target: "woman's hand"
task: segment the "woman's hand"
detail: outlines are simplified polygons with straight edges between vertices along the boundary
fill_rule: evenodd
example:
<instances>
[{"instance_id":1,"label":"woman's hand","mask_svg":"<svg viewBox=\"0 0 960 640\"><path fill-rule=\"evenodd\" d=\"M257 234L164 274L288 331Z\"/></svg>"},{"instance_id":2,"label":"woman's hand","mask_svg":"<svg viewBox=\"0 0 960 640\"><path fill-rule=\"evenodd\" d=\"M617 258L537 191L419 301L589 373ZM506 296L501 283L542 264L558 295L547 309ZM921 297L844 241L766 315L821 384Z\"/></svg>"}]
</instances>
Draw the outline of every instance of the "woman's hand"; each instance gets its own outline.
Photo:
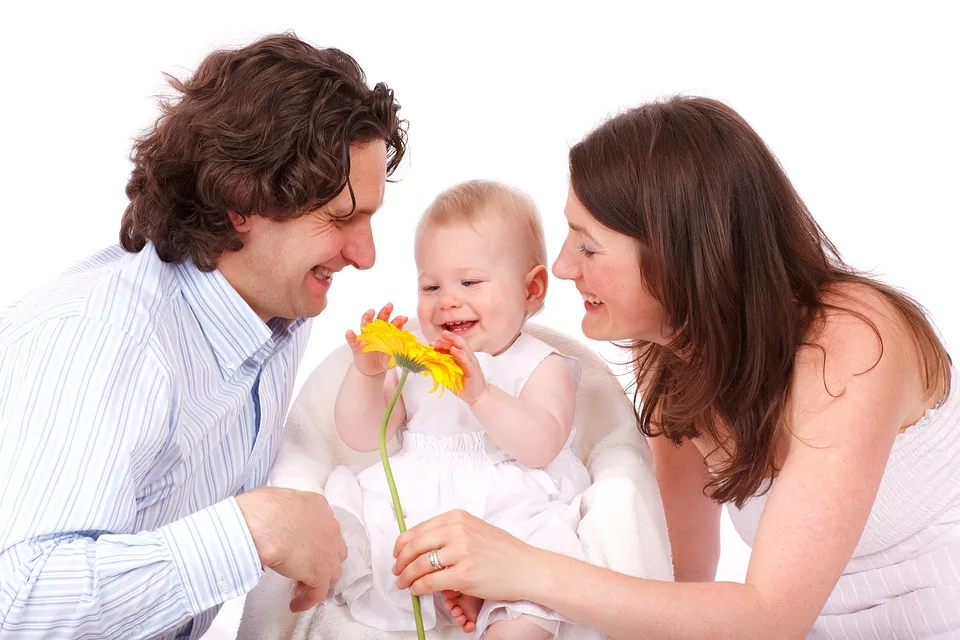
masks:
<instances>
[{"instance_id":1,"label":"woman's hand","mask_svg":"<svg viewBox=\"0 0 960 640\"><path fill-rule=\"evenodd\" d=\"M362 353L362 343L357 340L357 335L353 330L348 330L345 335L346 340L352 350L355 368L366 376L377 376L387 371L389 362L389 355L377 352ZM386 322L391 322L390 316L393 310L393 303L387 303L375 317ZM370 309L361 318L361 328L374 320L374 310ZM397 316L391 321L397 328L402 329L408 320L406 316Z\"/></svg>"},{"instance_id":2,"label":"woman's hand","mask_svg":"<svg viewBox=\"0 0 960 640\"><path fill-rule=\"evenodd\" d=\"M432 346L439 351L448 353L454 357L464 372L464 388L458 396L469 405L474 404L487 390L488 385L475 353L462 336L445 330L442 334L440 339L434 342Z\"/></svg>"},{"instance_id":3,"label":"woman's hand","mask_svg":"<svg viewBox=\"0 0 960 640\"><path fill-rule=\"evenodd\" d=\"M463 511L450 511L426 521L408 530L397 539L393 555L397 558L393 574L398 575L397 586L401 589L409 588L414 595L423 595L441 591L456 591L479 598L512 601L525 599L530 591L529 584L544 579L543 570L538 570L537 561L540 552L504 531ZM431 565L429 553L435 551L443 569L436 569Z\"/></svg>"}]
</instances>

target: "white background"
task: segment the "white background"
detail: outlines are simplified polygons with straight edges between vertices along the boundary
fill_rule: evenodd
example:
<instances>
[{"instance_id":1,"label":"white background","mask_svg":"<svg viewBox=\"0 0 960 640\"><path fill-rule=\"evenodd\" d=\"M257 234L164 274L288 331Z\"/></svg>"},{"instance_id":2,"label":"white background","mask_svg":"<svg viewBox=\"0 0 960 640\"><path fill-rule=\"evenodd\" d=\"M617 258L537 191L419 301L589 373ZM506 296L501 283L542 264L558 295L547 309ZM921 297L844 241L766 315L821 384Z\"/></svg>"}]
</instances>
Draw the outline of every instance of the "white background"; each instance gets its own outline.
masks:
<instances>
[{"instance_id":1,"label":"white background","mask_svg":"<svg viewBox=\"0 0 960 640\"><path fill-rule=\"evenodd\" d=\"M213 47L244 44L261 35L290 29L319 46L338 46L357 58L371 83L383 80L394 88L410 127L409 153L373 224L379 257L372 271L343 273L335 279L328 308L318 320L297 387L367 308L392 299L402 313L416 311L411 236L417 216L437 191L461 180L480 177L502 179L529 192L543 211L551 260L565 235L566 149L601 121L621 109L678 92L716 97L736 108L771 146L821 225L849 262L909 291L927 307L950 348L960 343L960 306L957 301L958 90L958 21L948 16L948 3L911 3L909 10L880 8L877 3L708 3L490 3L263 2L195 2L118 3L111 9L91 3L24 3L5 9L0 34L1 138L0 309L56 275L76 260L116 240L129 170L128 153L132 138L156 117L153 96L166 90L161 73L188 74ZM582 302L570 284L553 282L541 322L578 336ZM743 580L748 553L725 518L719 579ZM240 611L235 601L219 616L216 634L226 638ZM592 343L610 361L621 362L624 356L608 344Z\"/></svg>"}]
</instances>

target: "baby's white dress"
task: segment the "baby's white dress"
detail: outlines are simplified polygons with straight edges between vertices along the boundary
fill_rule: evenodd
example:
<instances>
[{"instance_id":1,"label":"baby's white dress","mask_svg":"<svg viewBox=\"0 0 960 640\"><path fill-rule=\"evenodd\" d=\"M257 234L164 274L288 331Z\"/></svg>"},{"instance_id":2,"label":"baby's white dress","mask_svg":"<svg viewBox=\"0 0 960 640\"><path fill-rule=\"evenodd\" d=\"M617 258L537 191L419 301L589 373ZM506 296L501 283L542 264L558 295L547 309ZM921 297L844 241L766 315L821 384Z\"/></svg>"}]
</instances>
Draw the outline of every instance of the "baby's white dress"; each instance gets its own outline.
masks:
<instances>
[{"instance_id":1,"label":"baby's white dress","mask_svg":"<svg viewBox=\"0 0 960 640\"><path fill-rule=\"evenodd\" d=\"M543 469L532 469L512 459L493 442L473 416L468 406L451 391L430 393L432 379L409 374L402 393L408 421L400 432L401 449L389 457L408 528L452 509L462 509L510 533L532 545L581 559L584 555L575 531L580 517L580 496L591 484L587 470L571 449L572 435L555 461ZM337 601L348 606L353 618L368 625L388 631L415 629L409 591L400 591L395 585L393 550L399 531L382 465L378 463L357 473L342 465L331 473L324 492L337 517L349 551L342 577L333 591ZM548 355L556 353L567 362L575 379L579 382L580 364L532 336L523 334L501 355L475 354L488 382L517 397L531 374ZM556 634L563 619L553 611L528 602L485 601L473 637L479 637L491 622L527 614L538 618L538 623ZM454 624L438 598L421 597L423 621L427 629Z\"/></svg>"}]
</instances>

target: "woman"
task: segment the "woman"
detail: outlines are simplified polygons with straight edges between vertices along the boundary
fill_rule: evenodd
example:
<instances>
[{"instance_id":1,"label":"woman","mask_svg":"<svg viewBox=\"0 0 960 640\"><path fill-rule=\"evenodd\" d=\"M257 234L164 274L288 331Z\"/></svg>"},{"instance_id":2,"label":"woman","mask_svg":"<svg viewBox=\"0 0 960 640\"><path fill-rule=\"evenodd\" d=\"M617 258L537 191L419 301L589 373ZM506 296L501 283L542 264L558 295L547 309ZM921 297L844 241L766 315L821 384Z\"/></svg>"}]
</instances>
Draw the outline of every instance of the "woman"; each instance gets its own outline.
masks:
<instances>
[{"instance_id":1,"label":"woman","mask_svg":"<svg viewBox=\"0 0 960 640\"><path fill-rule=\"evenodd\" d=\"M634 578L529 547L465 513L449 513L410 529L397 542L399 585L418 594L454 589L480 597L532 600L616 638L799 638L955 637L960 631L960 399L949 357L920 307L905 295L865 277L843 263L758 135L732 109L706 98L677 98L626 112L599 127L570 151L571 188L565 212L571 229L552 272L575 283L586 299L585 335L596 340L632 340L638 393L644 400L638 419L654 450L675 561L675 584ZM719 554L719 508L727 503L740 533L753 548L745 584L713 582ZM427 554L435 550L444 568L435 571Z\"/></svg>"}]
</instances>

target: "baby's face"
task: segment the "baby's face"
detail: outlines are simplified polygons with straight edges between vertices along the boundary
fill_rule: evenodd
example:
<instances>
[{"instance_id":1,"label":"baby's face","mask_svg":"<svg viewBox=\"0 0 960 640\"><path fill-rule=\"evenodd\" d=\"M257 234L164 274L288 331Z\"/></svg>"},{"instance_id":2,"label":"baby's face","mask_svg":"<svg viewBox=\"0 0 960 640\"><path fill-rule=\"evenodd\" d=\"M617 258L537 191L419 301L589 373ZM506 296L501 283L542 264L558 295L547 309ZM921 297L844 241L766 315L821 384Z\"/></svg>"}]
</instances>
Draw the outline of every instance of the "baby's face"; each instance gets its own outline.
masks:
<instances>
[{"instance_id":1,"label":"baby's face","mask_svg":"<svg viewBox=\"0 0 960 640\"><path fill-rule=\"evenodd\" d=\"M428 340L436 340L445 329L462 336L474 351L496 355L508 347L520 332L528 312L525 259L521 248L522 244L508 226L496 216L486 216L475 226L459 222L428 227L421 236L416 253L419 292L417 312L421 330Z\"/></svg>"}]
</instances>

